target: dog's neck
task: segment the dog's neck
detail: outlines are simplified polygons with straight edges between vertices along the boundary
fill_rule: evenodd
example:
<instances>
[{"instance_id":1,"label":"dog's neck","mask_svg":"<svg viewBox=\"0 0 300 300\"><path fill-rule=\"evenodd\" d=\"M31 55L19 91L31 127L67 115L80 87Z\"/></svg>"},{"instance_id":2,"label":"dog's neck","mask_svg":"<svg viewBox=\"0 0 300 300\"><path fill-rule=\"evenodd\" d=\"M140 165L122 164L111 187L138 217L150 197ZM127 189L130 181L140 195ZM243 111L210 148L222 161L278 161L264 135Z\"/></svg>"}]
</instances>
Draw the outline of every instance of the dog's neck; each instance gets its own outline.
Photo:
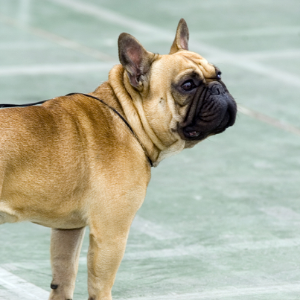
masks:
<instances>
[{"instance_id":1,"label":"dog's neck","mask_svg":"<svg viewBox=\"0 0 300 300\"><path fill-rule=\"evenodd\" d=\"M156 163L159 156L160 150L152 141L148 134L146 133L138 113L136 109L130 96L125 89L122 81L124 70L121 65L116 65L111 71L109 75L109 80L100 85L91 95L93 95L103 100L108 104L115 109L125 118L132 128L147 155L151 160L154 166L156 166Z\"/></svg>"},{"instance_id":2,"label":"dog's neck","mask_svg":"<svg viewBox=\"0 0 300 300\"><path fill-rule=\"evenodd\" d=\"M122 65L117 65L109 72L109 80L98 88L93 94L99 97L105 98L104 101L108 100L108 104L117 109L126 119L134 131L147 154L153 163L153 166L157 166L162 159L179 152L184 149L184 143L181 139L170 145L165 145L154 132L148 122L143 109L141 97L132 96L128 91L131 87L127 79L127 75L126 75ZM106 93L108 97L105 97Z\"/></svg>"}]
</instances>

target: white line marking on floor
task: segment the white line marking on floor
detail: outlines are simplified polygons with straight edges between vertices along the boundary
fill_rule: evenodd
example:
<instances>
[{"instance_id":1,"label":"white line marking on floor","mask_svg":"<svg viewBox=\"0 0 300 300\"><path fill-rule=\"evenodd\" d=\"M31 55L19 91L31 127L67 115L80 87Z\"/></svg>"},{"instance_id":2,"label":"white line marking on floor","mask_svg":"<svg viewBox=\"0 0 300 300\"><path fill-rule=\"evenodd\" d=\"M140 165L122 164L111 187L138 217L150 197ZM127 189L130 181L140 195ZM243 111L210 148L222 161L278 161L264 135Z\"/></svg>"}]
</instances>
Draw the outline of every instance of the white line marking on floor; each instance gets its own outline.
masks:
<instances>
[{"instance_id":1,"label":"white line marking on floor","mask_svg":"<svg viewBox=\"0 0 300 300\"><path fill-rule=\"evenodd\" d=\"M209 247L201 245L182 246L178 247L164 249L133 252L125 252L123 260L147 260L150 258L165 258L189 256L196 258L204 259L207 255L209 256L212 254L232 253L244 251L264 250L286 248L300 248L300 239L297 238L291 239L252 241L248 241L239 243L223 244L219 246L215 246ZM49 268L50 264L50 260L45 260L41 261L37 261L33 264L29 262L17 262L0 265L9 270L16 271L19 269L39 269L42 267ZM86 256L81 256L79 260L79 264L86 264L87 260Z\"/></svg>"},{"instance_id":2,"label":"white line marking on floor","mask_svg":"<svg viewBox=\"0 0 300 300\"><path fill-rule=\"evenodd\" d=\"M19 15L19 19L22 24L26 26L29 22L30 18L30 14L31 0L23 0L19 1L19 12L18 10Z\"/></svg>"},{"instance_id":3,"label":"white line marking on floor","mask_svg":"<svg viewBox=\"0 0 300 300\"><path fill-rule=\"evenodd\" d=\"M256 28L237 30L215 31L211 31L200 33L202 32L200 32L194 35L198 38L213 39L219 38L224 39L232 37L262 37L269 36L292 35L296 35L300 34L300 27L298 26L283 26L281 27L260 28Z\"/></svg>"},{"instance_id":4,"label":"white line marking on floor","mask_svg":"<svg viewBox=\"0 0 300 300\"><path fill-rule=\"evenodd\" d=\"M23 50L40 49L48 49L52 47L53 47L53 45L49 43L37 42L20 42L14 41L16 42L4 42L6 43L0 42L0 50L7 50L20 51L20 48L23 52Z\"/></svg>"},{"instance_id":5,"label":"white line marking on floor","mask_svg":"<svg viewBox=\"0 0 300 300\"><path fill-rule=\"evenodd\" d=\"M145 219L137 215L134 220L132 224L132 228L141 232L142 233L152 237L158 240L164 240L171 239L180 238L180 235L172 231L168 230L163 227L158 225L155 223Z\"/></svg>"},{"instance_id":6,"label":"white line marking on floor","mask_svg":"<svg viewBox=\"0 0 300 300\"><path fill-rule=\"evenodd\" d=\"M222 299L225 297L235 297L251 295L256 295L286 293L300 292L300 283L284 284L278 284L274 285L257 287L225 287L222 289L210 291L200 291L195 293L179 294L156 295L155 300L184 300L188 299L192 300L209 299ZM0 286L2 286L8 290L0 290L0 300L2 295L6 296L5 300L9 299L10 300L18 299L27 300L36 300L47 299L49 293L38 287L1 268L0 269ZM153 299L153 295L149 296L128 298L116 298L116 300L146 300ZM80 262L86 263L86 259L81 257ZM28 267L26 263L15 264L21 266L24 264ZM16 298L12 297L16 294ZM39 265L40 261L36 263ZM18 295L21 298L17 298Z\"/></svg>"},{"instance_id":7,"label":"white line marking on floor","mask_svg":"<svg viewBox=\"0 0 300 300\"><path fill-rule=\"evenodd\" d=\"M210 255L213 253L232 253L239 252L244 250L246 251L267 249L286 248L300 247L300 239L286 239L284 240L273 240L246 242L242 243L230 244L225 244L219 247L205 247L201 245L195 245L182 247L178 247L167 249L154 250L126 253L125 252L124 260L142 260L152 258L167 258L171 257L192 256L202 258L206 255Z\"/></svg>"},{"instance_id":8,"label":"white line marking on floor","mask_svg":"<svg viewBox=\"0 0 300 300\"><path fill-rule=\"evenodd\" d=\"M261 64L250 59L249 60L243 59L239 59L238 55L236 56L227 57L226 63L230 63L239 67L243 67L249 71L253 71L253 73L257 73L261 75L264 75L265 77L274 79L283 85L294 86L292 87L300 88L300 77L298 74L289 72L269 66ZM214 61L219 61L218 58ZM222 62L226 62L223 59Z\"/></svg>"},{"instance_id":9,"label":"white line marking on floor","mask_svg":"<svg viewBox=\"0 0 300 300\"><path fill-rule=\"evenodd\" d=\"M9 290L5 290L1 289L1 286L0 289L0 300L18 300L20 299L18 295L14 294L13 292ZM27 299L29 300L28 297ZM23 299L25 300L25 298Z\"/></svg>"},{"instance_id":10,"label":"white line marking on floor","mask_svg":"<svg viewBox=\"0 0 300 300\"><path fill-rule=\"evenodd\" d=\"M295 134L299 136L300 136L300 129L296 127L289 124L282 123L282 122L274 118L270 117L266 115L247 108L243 106L239 105L238 106L238 110L239 112L268 124L273 125L271 126L279 128L281 129Z\"/></svg>"},{"instance_id":11,"label":"white line marking on floor","mask_svg":"<svg viewBox=\"0 0 300 300\"><path fill-rule=\"evenodd\" d=\"M300 57L300 50L296 49L286 49L284 50L264 51L251 52L241 53L237 55L238 58L250 60L270 59L285 58L287 61L296 57Z\"/></svg>"},{"instance_id":12,"label":"white line marking on floor","mask_svg":"<svg viewBox=\"0 0 300 300\"><path fill-rule=\"evenodd\" d=\"M292 222L295 221L300 221L300 214L296 212L289 208L279 206L275 206L273 207L265 207L260 209L261 211L270 216L274 217L278 220L284 220Z\"/></svg>"},{"instance_id":13,"label":"white line marking on floor","mask_svg":"<svg viewBox=\"0 0 300 300\"><path fill-rule=\"evenodd\" d=\"M19 271L20 270L33 270L37 269L38 270L42 269L45 270L49 270L49 276L51 273L51 264L50 259L48 260L43 260L32 262L14 262L2 264L1 263L0 267L3 267L6 271L15 273Z\"/></svg>"},{"instance_id":14,"label":"white line marking on floor","mask_svg":"<svg viewBox=\"0 0 300 300\"><path fill-rule=\"evenodd\" d=\"M49 292L46 291L38 287L33 284L28 282L21 278L9 272L2 268L0 268L0 286L1 286L11 291L11 293L16 295L20 297L17 299L28 300L36 300L47 299L49 296ZM5 300L11 299L13 298L9 298Z\"/></svg>"},{"instance_id":15,"label":"white line marking on floor","mask_svg":"<svg viewBox=\"0 0 300 300\"><path fill-rule=\"evenodd\" d=\"M93 57L99 60L110 61L114 61L116 58L110 55L101 52L95 49L82 45L77 42L57 35L42 29L36 27L30 26L25 26L21 23L16 20L0 14L0 21L11 26L13 26L30 33L43 38L51 41L63 47L80 52L81 54L85 54L91 57Z\"/></svg>"},{"instance_id":16,"label":"white line marking on floor","mask_svg":"<svg viewBox=\"0 0 300 300\"><path fill-rule=\"evenodd\" d=\"M249 287L240 288L236 287L230 287L218 290L210 291L204 291L195 293L177 294L173 293L168 295L160 295L140 297L126 298L116 298L116 300L148 300L152 299L161 300L187 300L185 299L193 300L210 299L208 300L216 299L220 299L252 295L256 296L261 295L269 295L282 293L285 294L292 293L300 291L300 282L292 284L279 284L267 286Z\"/></svg>"},{"instance_id":17,"label":"white line marking on floor","mask_svg":"<svg viewBox=\"0 0 300 300\"><path fill-rule=\"evenodd\" d=\"M167 34L159 28L130 18L111 10L105 8L98 5L89 4L85 2L76 1L70 0L48 0L57 4L63 6L70 8L74 11L81 13L79 14L84 14L98 18L100 21L104 21L119 25L123 27L132 28L135 32L148 33L153 33L160 34L162 33L170 37L168 33Z\"/></svg>"},{"instance_id":18,"label":"white line marking on floor","mask_svg":"<svg viewBox=\"0 0 300 300\"><path fill-rule=\"evenodd\" d=\"M226 62L230 63L234 65L268 77L274 79L279 80L280 82L300 88L300 76L260 64L251 60L245 60L239 59L238 54L227 52L223 50L222 51L203 42L190 41L190 49L194 49L210 60ZM97 18L103 21L103 20L129 28L136 32L140 32L154 34L169 40L173 40L174 33L146 23L132 19L132 18L124 16L118 13L102 7L73 0L47 0L62 5L80 13L83 13Z\"/></svg>"},{"instance_id":19,"label":"white line marking on floor","mask_svg":"<svg viewBox=\"0 0 300 300\"><path fill-rule=\"evenodd\" d=\"M28 75L34 75L57 74L64 74L81 73L95 71L109 71L112 67L114 63L92 63L88 64L84 63L83 64L79 63L72 64L42 65L15 66L5 67L0 68L0 76L5 76L5 77L9 76Z\"/></svg>"},{"instance_id":20,"label":"white line marking on floor","mask_svg":"<svg viewBox=\"0 0 300 300\"><path fill-rule=\"evenodd\" d=\"M167 258L187 256L192 256L196 258L204 259L207 255L209 256L212 254L232 253L244 251L264 250L271 249L289 248L300 247L300 239L283 239L281 240L273 240L257 241L253 241L231 244L224 244L220 246L214 247L207 247L200 245L183 246L165 249L134 252L125 252L123 260L129 260L127 261L136 260L147 260L151 258ZM86 257L80 257L79 263L86 264L87 260Z\"/></svg>"}]
</instances>

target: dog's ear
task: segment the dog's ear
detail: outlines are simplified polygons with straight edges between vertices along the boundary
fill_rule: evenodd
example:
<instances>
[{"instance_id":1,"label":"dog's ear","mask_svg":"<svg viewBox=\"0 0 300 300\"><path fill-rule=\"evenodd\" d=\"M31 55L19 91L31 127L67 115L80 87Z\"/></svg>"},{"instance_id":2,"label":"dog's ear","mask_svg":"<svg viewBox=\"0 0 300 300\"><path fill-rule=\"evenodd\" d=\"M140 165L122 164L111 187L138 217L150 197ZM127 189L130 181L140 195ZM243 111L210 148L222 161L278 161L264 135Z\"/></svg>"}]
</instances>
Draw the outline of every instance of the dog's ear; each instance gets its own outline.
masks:
<instances>
[{"instance_id":1,"label":"dog's ear","mask_svg":"<svg viewBox=\"0 0 300 300\"><path fill-rule=\"evenodd\" d=\"M155 54L152 53L145 50L143 46L131 35L126 33L122 33L119 37L118 42L119 55L119 59L121 63L127 72L130 82L132 86L139 90L143 87L143 83L154 59Z\"/></svg>"},{"instance_id":2,"label":"dog's ear","mask_svg":"<svg viewBox=\"0 0 300 300\"><path fill-rule=\"evenodd\" d=\"M175 53L180 50L188 50L189 32L188 27L186 21L182 18L179 22L176 33L176 35L169 54L171 54Z\"/></svg>"}]
</instances>

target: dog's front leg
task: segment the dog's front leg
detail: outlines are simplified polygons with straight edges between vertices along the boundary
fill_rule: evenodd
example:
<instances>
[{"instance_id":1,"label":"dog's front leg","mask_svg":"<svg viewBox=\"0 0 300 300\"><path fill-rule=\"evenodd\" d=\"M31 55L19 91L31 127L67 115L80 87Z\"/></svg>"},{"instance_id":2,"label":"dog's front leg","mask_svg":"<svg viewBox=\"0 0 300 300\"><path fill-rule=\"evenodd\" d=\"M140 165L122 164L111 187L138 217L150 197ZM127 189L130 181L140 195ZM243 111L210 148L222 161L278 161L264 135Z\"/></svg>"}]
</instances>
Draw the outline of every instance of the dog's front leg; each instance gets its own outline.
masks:
<instances>
[{"instance_id":1,"label":"dog's front leg","mask_svg":"<svg viewBox=\"0 0 300 300\"><path fill-rule=\"evenodd\" d=\"M102 222L94 226L90 226L90 242L88 256L88 282L89 300L112 300L111 291L115 278L118 269L124 254L128 235L132 219L133 217L125 221L120 219L109 220L106 222Z\"/></svg>"},{"instance_id":2,"label":"dog's front leg","mask_svg":"<svg viewBox=\"0 0 300 300\"><path fill-rule=\"evenodd\" d=\"M83 238L85 230L85 228L79 228L81 229L64 230L56 229L52 229L51 240L51 263L53 278L51 285L52 290L50 294L49 300L71 300L73 296L73 293L75 285L75 281L78 268L78 261Z\"/></svg>"}]
</instances>

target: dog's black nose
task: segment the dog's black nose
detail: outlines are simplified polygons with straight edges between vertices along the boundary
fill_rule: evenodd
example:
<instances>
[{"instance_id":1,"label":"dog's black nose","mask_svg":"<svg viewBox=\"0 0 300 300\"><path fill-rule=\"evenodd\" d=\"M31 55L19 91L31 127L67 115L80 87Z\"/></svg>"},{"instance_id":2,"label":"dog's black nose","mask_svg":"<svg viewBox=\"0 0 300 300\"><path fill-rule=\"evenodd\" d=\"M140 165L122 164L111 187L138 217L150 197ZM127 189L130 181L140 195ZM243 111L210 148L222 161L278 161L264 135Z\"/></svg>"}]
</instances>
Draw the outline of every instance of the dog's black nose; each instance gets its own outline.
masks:
<instances>
[{"instance_id":1,"label":"dog's black nose","mask_svg":"<svg viewBox=\"0 0 300 300\"><path fill-rule=\"evenodd\" d=\"M223 120L219 124L214 131L214 133L218 133L223 131L230 126L232 126L235 122L236 117L237 109L236 103L223 82L219 81L213 81L208 84L208 89L210 96L209 98L211 103L216 103L216 107L218 107L219 115L218 113L219 119Z\"/></svg>"},{"instance_id":2,"label":"dog's black nose","mask_svg":"<svg viewBox=\"0 0 300 300\"><path fill-rule=\"evenodd\" d=\"M226 91L222 84L218 82L215 81L208 84L208 86L209 90L211 95L221 95L225 93Z\"/></svg>"}]
</instances>

